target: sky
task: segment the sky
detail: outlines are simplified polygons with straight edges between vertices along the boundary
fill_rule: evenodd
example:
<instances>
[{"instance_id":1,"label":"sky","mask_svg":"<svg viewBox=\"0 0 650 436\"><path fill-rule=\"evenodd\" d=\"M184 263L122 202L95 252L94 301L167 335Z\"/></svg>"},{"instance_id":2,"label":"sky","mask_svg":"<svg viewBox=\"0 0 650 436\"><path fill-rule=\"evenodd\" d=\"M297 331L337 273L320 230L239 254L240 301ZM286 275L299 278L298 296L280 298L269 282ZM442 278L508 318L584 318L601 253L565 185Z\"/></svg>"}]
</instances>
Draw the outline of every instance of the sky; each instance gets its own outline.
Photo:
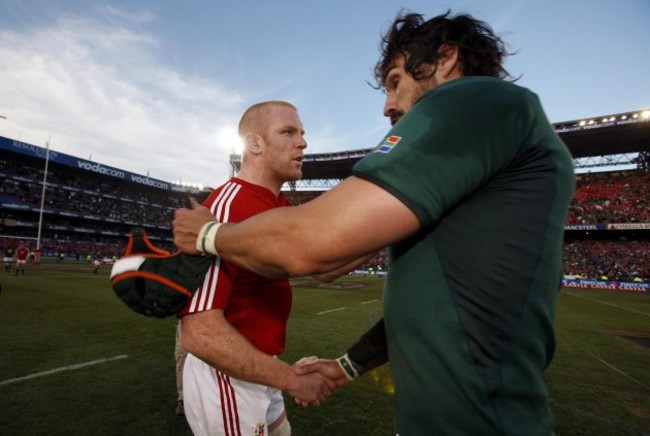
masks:
<instances>
[{"instance_id":1,"label":"sky","mask_svg":"<svg viewBox=\"0 0 650 436\"><path fill-rule=\"evenodd\" d=\"M391 126L382 113L383 93L373 88L372 70L379 57L380 37L401 9L432 17L449 9L454 13L468 13L488 23L515 54L506 60L506 69L540 97L551 122L567 121L650 108L650 0L593 1L589 0L475 0L443 1L335 0L322 1L279 0L95 0L1 0L0 5L0 135L45 148L47 142L52 150L166 181L217 187L230 176L229 154L237 145L235 131L241 112L254 103L275 98L295 103L306 131L307 154L372 148L378 144Z\"/></svg>"}]
</instances>

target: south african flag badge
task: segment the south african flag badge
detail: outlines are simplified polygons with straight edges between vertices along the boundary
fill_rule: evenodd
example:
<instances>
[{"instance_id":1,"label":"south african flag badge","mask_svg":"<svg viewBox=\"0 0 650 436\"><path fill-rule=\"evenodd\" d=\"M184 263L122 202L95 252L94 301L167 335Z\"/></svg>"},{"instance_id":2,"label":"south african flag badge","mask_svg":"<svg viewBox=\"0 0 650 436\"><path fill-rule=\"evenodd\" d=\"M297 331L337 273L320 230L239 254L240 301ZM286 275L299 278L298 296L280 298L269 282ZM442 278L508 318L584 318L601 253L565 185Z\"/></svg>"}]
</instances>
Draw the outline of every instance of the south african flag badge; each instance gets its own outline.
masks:
<instances>
[{"instance_id":1,"label":"south african flag badge","mask_svg":"<svg viewBox=\"0 0 650 436\"><path fill-rule=\"evenodd\" d=\"M388 136L380 146L375 150L376 152L387 153L391 151L395 145L396 145L401 141L402 137L391 135L393 136Z\"/></svg>"}]
</instances>

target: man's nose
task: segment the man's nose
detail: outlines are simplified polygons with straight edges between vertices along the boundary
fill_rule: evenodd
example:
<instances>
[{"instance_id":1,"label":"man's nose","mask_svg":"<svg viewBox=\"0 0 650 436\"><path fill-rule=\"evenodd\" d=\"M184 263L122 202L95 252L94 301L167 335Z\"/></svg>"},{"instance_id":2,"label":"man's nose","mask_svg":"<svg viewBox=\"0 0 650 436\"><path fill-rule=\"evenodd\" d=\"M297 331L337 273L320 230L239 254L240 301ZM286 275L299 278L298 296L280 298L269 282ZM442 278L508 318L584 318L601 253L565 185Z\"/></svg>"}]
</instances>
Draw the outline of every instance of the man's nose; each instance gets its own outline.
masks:
<instances>
[{"instance_id":1,"label":"man's nose","mask_svg":"<svg viewBox=\"0 0 650 436\"><path fill-rule=\"evenodd\" d=\"M391 93L386 95L386 99L385 104L383 110L383 115L387 117L390 117L392 112L398 109L397 103L396 101L396 97L394 93Z\"/></svg>"}]
</instances>

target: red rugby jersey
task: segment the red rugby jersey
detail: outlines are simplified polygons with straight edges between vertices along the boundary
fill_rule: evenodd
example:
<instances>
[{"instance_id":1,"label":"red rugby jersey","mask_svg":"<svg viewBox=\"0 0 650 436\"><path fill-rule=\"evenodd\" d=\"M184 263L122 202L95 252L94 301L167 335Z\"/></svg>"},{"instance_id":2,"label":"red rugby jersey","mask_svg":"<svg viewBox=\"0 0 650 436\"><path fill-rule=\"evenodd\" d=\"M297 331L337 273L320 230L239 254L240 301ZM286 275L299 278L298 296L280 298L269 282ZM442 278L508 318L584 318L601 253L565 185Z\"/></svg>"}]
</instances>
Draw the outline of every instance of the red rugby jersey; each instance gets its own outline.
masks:
<instances>
[{"instance_id":1,"label":"red rugby jersey","mask_svg":"<svg viewBox=\"0 0 650 436\"><path fill-rule=\"evenodd\" d=\"M223 309L226 319L259 350L271 355L281 354L285 347L286 325L291 309L292 296L289 282L285 279L270 279L256 274L216 257L203 283L179 316L214 309ZM213 191L203 204L210 209L219 222L239 222L271 208L291 205L282 193L277 197L267 188L233 177L223 185Z\"/></svg>"},{"instance_id":2,"label":"red rugby jersey","mask_svg":"<svg viewBox=\"0 0 650 436\"><path fill-rule=\"evenodd\" d=\"M16 259L22 261L27 260L28 257L30 252L28 248L25 246L19 246L16 250Z\"/></svg>"}]
</instances>

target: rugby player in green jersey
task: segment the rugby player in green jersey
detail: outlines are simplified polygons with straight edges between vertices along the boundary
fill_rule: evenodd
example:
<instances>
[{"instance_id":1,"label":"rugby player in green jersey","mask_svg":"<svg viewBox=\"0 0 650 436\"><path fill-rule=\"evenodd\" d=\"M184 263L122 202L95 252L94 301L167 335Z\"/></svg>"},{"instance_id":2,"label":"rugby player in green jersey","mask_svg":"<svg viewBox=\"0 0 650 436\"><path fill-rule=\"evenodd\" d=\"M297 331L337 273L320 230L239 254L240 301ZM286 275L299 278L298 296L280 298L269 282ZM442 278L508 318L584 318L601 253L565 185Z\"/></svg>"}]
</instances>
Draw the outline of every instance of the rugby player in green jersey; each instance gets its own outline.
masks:
<instances>
[{"instance_id":1,"label":"rugby player in green jersey","mask_svg":"<svg viewBox=\"0 0 650 436\"><path fill-rule=\"evenodd\" d=\"M374 70L379 87L387 93L383 114L390 118L392 128L376 149L353 167L353 175L328 192L303 205L265 212L238 224L208 225L215 218L203 208L177 210L174 222L175 243L183 252L213 254L269 277L307 276L345 268L364 256L389 246L389 269L384 292L384 318L338 359L321 359L301 367L298 372L318 371L342 383L389 361L395 385L395 430L402 435L552 435L553 423L542 373L552 360L555 347L554 320L561 275L561 252L565 217L573 191L574 175L571 156L547 118L536 94L511 82L502 62L507 54L503 43L487 24L467 15L444 14L425 21L421 14L401 13L382 40L382 55Z\"/></svg>"}]
</instances>

